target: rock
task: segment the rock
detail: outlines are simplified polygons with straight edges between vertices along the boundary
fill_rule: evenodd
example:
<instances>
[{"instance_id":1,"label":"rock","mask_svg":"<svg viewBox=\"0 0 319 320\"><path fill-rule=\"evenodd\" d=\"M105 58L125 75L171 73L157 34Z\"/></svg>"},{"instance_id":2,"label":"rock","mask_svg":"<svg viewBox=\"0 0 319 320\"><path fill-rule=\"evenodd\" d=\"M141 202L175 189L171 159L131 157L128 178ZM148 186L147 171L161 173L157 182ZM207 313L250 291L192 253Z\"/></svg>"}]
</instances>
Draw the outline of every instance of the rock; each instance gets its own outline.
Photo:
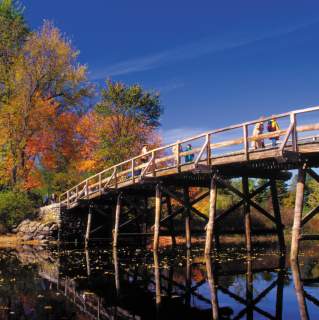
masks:
<instances>
[{"instance_id":1,"label":"rock","mask_svg":"<svg viewBox=\"0 0 319 320\"><path fill-rule=\"evenodd\" d=\"M57 224L53 224L50 228L50 231L57 231L58 229L58 225Z\"/></svg>"},{"instance_id":2,"label":"rock","mask_svg":"<svg viewBox=\"0 0 319 320\"><path fill-rule=\"evenodd\" d=\"M25 235L21 238L25 241L31 240L33 237L32 235L28 234Z\"/></svg>"},{"instance_id":3,"label":"rock","mask_svg":"<svg viewBox=\"0 0 319 320\"><path fill-rule=\"evenodd\" d=\"M42 240L46 237L43 235L38 235L38 237L37 235L35 239L38 240Z\"/></svg>"}]
</instances>

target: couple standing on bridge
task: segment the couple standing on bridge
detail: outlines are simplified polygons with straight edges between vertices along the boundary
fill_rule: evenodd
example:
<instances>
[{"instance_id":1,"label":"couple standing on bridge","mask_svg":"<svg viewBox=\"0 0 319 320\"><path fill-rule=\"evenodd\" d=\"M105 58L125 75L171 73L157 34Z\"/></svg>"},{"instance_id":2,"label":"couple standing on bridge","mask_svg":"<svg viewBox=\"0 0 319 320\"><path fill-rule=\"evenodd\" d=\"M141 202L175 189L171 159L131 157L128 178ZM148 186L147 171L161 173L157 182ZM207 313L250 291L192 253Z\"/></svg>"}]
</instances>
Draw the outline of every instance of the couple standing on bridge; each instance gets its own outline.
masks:
<instances>
[{"instance_id":1,"label":"couple standing on bridge","mask_svg":"<svg viewBox=\"0 0 319 320\"><path fill-rule=\"evenodd\" d=\"M264 133L264 123L265 122L261 121L257 123L256 122L253 132L253 137L255 138ZM280 128L276 120L276 119L273 118L267 122L267 128L268 132L273 132L278 131L281 129ZM251 145L253 149L257 149L266 147L265 146L264 139L254 139ZM279 136L275 136L270 138L270 139L272 143L272 147L276 147L277 143L277 140L279 140Z\"/></svg>"}]
</instances>

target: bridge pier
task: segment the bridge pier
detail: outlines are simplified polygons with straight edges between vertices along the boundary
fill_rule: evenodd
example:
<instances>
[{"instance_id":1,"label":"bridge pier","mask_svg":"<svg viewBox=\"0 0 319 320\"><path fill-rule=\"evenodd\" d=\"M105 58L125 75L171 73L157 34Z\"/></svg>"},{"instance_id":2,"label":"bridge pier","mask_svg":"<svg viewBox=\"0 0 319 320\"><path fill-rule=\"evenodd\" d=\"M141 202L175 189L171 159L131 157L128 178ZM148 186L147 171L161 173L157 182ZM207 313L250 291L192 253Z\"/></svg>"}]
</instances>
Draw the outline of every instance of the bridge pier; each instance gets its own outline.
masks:
<instances>
[{"instance_id":1,"label":"bridge pier","mask_svg":"<svg viewBox=\"0 0 319 320\"><path fill-rule=\"evenodd\" d=\"M298 260L298 256L300 247L300 241L307 240L319 240L319 234L303 234L301 229L319 213L319 205L311 209L307 214L303 216L304 199L305 187L306 175L308 174L315 182L319 183L319 177L317 173L310 168L308 168L304 164L298 171L298 180L296 190L296 197L295 204L294 219L292 231L292 236L290 257L292 261Z\"/></svg>"},{"instance_id":2,"label":"bridge pier","mask_svg":"<svg viewBox=\"0 0 319 320\"><path fill-rule=\"evenodd\" d=\"M206 234L205 251L205 255L209 255L211 251L212 243L212 237L214 233L216 218L216 211L217 191L217 183L214 175L211 179L210 189L209 210L209 219L206 228Z\"/></svg>"},{"instance_id":3,"label":"bridge pier","mask_svg":"<svg viewBox=\"0 0 319 320\"><path fill-rule=\"evenodd\" d=\"M91 229L92 215L92 206L93 205L89 204L89 209L87 221L86 233L85 234L85 247L89 246L88 245L88 241L89 243Z\"/></svg>"},{"instance_id":4,"label":"bridge pier","mask_svg":"<svg viewBox=\"0 0 319 320\"><path fill-rule=\"evenodd\" d=\"M155 218L154 229L154 233L153 250L156 251L158 250L159 244L159 238L160 226L160 222L162 206L162 190L160 185L158 183L156 186L155 205Z\"/></svg>"},{"instance_id":5,"label":"bridge pier","mask_svg":"<svg viewBox=\"0 0 319 320\"><path fill-rule=\"evenodd\" d=\"M246 249L248 253L250 253L252 248L251 229L251 220L250 209L250 205L248 201L245 201L244 205L243 206L244 213L245 227L245 237ZM242 177L242 187L243 193L246 199L248 198L249 194L249 179L247 176L243 176L245 177Z\"/></svg>"},{"instance_id":6,"label":"bridge pier","mask_svg":"<svg viewBox=\"0 0 319 320\"><path fill-rule=\"evenodd\" d=\"M184 211L185 221L185 228L186 244L186 248L189 249L191 248L191 217L189 205L189 189L190 188L186 187L183 189L184 195L184 199L185 207Z\"/></svg>"},{"instance_id":7,"label":"bridge pier","mask_svg":"<svg viewBox=\"0 0 319 320\"><path fill-rule=\"evenodd\" d=\"M117 199L115 215L115 221L113 233L113 247L117 247L118 242L118 238L119 228L120 218L122 203L122 193L120 193L119 195L118 193Z\"/></svg>"}]
</instances>

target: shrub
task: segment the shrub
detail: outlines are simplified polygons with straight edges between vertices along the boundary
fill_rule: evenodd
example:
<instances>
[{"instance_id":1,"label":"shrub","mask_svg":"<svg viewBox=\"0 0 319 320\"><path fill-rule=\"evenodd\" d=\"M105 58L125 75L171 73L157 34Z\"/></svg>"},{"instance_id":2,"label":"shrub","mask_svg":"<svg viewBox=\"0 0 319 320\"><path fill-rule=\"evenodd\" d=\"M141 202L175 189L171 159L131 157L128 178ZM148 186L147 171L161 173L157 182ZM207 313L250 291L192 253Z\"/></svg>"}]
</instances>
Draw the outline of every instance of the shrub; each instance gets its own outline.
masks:
<instances>
[{"instance_id":1,"label":"shrub","mask_svg":"<svg viewBox=\"0 0 319 320\"><path fill-rule=\"evenodd\" d=\"M32 217L34 210L35 203L28 194L20 192L14 191L2 191L0 194L0 224L2 224L9 229L20 222L28 217Z\"/></svg>"}]
</instances>

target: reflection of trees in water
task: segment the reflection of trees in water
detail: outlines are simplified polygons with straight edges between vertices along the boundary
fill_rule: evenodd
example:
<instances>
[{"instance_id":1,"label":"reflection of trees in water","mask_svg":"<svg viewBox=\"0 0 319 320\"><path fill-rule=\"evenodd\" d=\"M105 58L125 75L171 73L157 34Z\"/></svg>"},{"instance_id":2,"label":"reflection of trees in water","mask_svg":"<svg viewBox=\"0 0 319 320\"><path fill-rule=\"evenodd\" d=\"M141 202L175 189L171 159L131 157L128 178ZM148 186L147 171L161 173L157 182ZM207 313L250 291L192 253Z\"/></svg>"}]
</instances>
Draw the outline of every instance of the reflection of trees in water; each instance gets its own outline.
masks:
<instances>
[{"instance_id":1,"label":"reflection of trees in water","mask_svg":"<svg viewBox=\"0 0 319 320\"><path fill-rule=\"evenodd\" d=\"M46 250L33 252L29 249L24 252L8 251L0 257L0 269L4 271L2 277L7 278L4 286L0 286L1 303L12 307L21 315L25 312L36 312L39 319L45 314L52 313L57 314L60 309L60 315L67 314L72 318L76 314L83 314L84 310L78 308L80 304L89 303L86 309L96 316L98 303L102 316L115 312L126 318L133 314L139 315L144 319L151 319L158 313L159 318L171 319L176 314L185 316L184 319L210 319L212 312L211 305L226 319L231 318L235 301L242 309L238 315L250 315L255 312L265 316L273 317L282 314L282 286L290 281L284 268L284 257L269 255L262 259L257 256L250 258L232 259L212 259L209 277L207 262L198 252L186 254L182 252L171 256L162 253L155 258L151 252L128 250L115 251L99 249L86 251L65 249L59 252ZM272 290L276 290L276 299L272 301L276 314L271 315L261 308L259 304ZM314 275L315 263L308 263L303 269L303 276ZM226 306L218 299L226 293L234 302ZM70 302L61 294L57 296L57 291L64 292L66 284ZM207 288L216 288L215 297L207 295ZM11 277L17 277L17 283L7 280ZM59 286L52 280L56 276L60 282ZM47 305L52 306L51 311L44 308ZM51 283L40 277L51 278ZM38 299L39 292L44 298ZM78 305L73 304L73 300L77 301Z\"/></svg>"}]
</instances>

